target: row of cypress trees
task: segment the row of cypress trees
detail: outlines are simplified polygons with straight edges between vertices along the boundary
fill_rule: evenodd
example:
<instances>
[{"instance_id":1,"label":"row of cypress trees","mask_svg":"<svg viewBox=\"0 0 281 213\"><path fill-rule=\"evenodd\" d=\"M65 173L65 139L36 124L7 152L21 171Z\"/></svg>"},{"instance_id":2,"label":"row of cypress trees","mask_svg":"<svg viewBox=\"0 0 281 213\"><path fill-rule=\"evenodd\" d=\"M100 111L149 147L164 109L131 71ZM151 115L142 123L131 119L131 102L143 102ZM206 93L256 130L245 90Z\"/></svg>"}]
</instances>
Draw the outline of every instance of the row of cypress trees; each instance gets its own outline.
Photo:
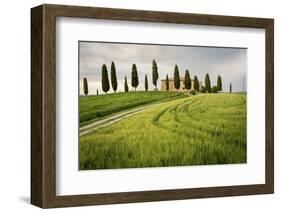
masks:
<instances>
[{"instance_id":1,"label":"row of cypress trees","mask_svg":"<svg viewBox=\"0 0 281 213\"><path fill-rule=\"evenodd\" d=\"M109 91L110 87L108 76L108 73L107 68L105 64L103 64L102 67L102 89L106 94ZM116 92L118 85L117 81L116 70L114 62L112 62L111 65L111 80L112 90L113 88L114 92Z\"/></svg>"},{"instance_id":2,"label":"row of cypress trees","mask_svg":"<svg viewBox=\"0 0 281 213\"><path fill-rule=\"evenodd\" d=\"M192 82L188 68L185 72L184 82L183 83L184 85L186 90L190 90L192 86ZM177 65L175 65L174 72L174 87L178 90L180 87L180 77L179 70ZM212 89L209 74L207 73L205 77L205 90L210 93L212 92ZM222 91L222 80L220 75L218 75L216 90L218 91ZM195 74L194 79L194 90L199 91L200 87L198 78ZM165 86L166 86L166 90L169 91L169 78L167 73L166 77Z\"/></svg>"},{"instance_id":3,"label":"row of cypress trees","mask_svg":"<svg viewBox=\"0 0 281 213\"><path fill-rule=\"evenodd\" d=\"M105 64L103 64L102 67L102 90L106 93L109 91L110 87L109 81L107 68ZM135 90L136 91L137 86L138 88L139 82L137 68L136 64L133 64L132 66L131 81L131 85ZM117 81L116 70L114 62L112 62L111 65L111 81L112 89L116 92L118 85ZM158 73L158 69L157 64L155 60L153 60L152 63L152 78L154 86L157 88L157 81L159 77ZM127 78L125 75L124 90L126 92L130 91L129 90ZM145 89L147 92L148 88L148 79L146 74L145 76ZM85 92L85 81L87 81L88 80L84 78L84 94L87 95ZM88 87L86 84L87 89L86 89L88 92Z\"/></svg>"},{"instance_id":4,"label":"row of cypress trees","mask_svg":"<svg viewBox=\"0 0 281 213\"><path fill-rule=\"evenodd\" d=\"M110 89L110 85L108 76L108 72L107 68L104 63L102 66L102 89L106 94ZM112 61L110 70L111 80L111 85L114 92L116 92L118 85L115 65ZM139 84L138 74L136 64L132 64L131 82L131 86L136 90ZM152 82L156 89L157 87L157 82L159 77L158 72L158 68L157 64L154 59L152 62ZM175 65L174 72L174 87L178 90L180 87L180 77L179 70L177 65ZM185 71L184 85L186 90L190 90L192 85L191 81L192 81L188 70ZM210 79L208 72L205 77L205 87L206 91L210 93L212 91ZM84 93L87 97L88 93L88 87L87 78L83 78L83 85ZM217 91L222 91L222 80L220 76L218 76L217 85L216 87ZM199 81L197 76L195 74L194 79L194 90L199 91ZM127 79L125 75L124 90L126 92L130 91L129 90ZM167 92L169 90L169 78L167 73L165 83ZM148 91L148 79L146 74L145 77L145 90ZM98 89L97 92L98 95Z\"/></svg>"}]
</instances>

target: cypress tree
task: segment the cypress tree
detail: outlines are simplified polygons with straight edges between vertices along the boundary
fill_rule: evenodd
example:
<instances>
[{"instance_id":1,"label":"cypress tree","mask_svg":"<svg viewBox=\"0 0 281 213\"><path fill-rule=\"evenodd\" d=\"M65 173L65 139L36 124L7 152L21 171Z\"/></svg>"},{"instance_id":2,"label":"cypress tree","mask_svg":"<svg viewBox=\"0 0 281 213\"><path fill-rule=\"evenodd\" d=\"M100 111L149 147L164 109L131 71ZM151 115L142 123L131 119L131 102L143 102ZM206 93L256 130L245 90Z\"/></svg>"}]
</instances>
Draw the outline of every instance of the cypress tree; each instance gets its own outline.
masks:
<instances>
[{"instance_id":1,"label":"cypress tree","mask_svg":"<svg viewBox=\"0 0 281 213\"><path fill-rule=\"evenodd\" d=\"M195 74L194 79L194 91L195 89L198 93L199 89L199 81L197 76Z\"/></svg>"},{"instance_id":2,"label":"cypress tree","mask_svg":"<svg viewBox=\"0 0 281 213\"><path fill-rule=\"evenodd\" d=\"M169 91L169 82L168 73L166 76L166 82L165 80L166 87L166 91Z\"/></svg>"},{"instance_id":3,"label":"cypress tree","mask_svg":"<svg viewBox=\"0 0 281 213\"><path fill-rule=\"evenodd\" d=\"M232 93L232 83L230 83L230 88L229 92Z\"/></svg>"},{"instance_id":4,"label":"cypress tree","mask_svg":"<svg viewBox=\"0 0 281 213\"><path fill-rule=\"evenodd\" d=\"M96 93L98 96L99 94L99 92L97 88Z\"/></svg>"},{"instance_id":5,"label":"cypress tree","mask_svg":"<svg viewBox=\"0 0 281 213\"><path fill-rule=\"evenodd\" d=\"M190 75L188 69L187 69L185 73L185 77L184 82L185 88L186 90L190 90L191 88L191 80Z\"/></svg>"},{"instance_id":6,"label":"cypress tree","mask_svg":"<svg viewBox=\"0 0 281 213\"><path fill-rule=\"evenodd\" d=\"M127 77L125 76L124 90L126 92L128 92L129 88L128 90Z\"/></svg>"},{"instance_id":7,"label":"cypress tree","mask_svg":"<svg viewBox=\"0 0 281 213\"><path fill-rule=\"evenodd\" d=\"M116 92L118 84L117 81L116 71L114 62L112 62L111 65L111 84L114 91L115 92Z\"/></svg>"},{"instance_id":8,"label":"cypress tree","mask_svg":"<svg viewBox=\"0 0 281 213\"><path fill-rule=\"evenodd\" d=\"M102 89L107 95L108 90L109 92L110 87L108 77L108 73L107 68L105 64L103 64L102 67Z\"/></svg>"},{"instance_id":9,"label":"cypress tree","mask_svg":"<svg viewBox=\"0 0 281 213\"><path fill-rule=\"evenodd\" d=\"M153 60L152 63L152 80L155 87L156 89L157 87L157 81L159 77L158 73L158 69L157 64L155 60Z\"/></svg>"},{"instance_id":10,"label":"cypress tree","mask_svg":"<svg viewBox=\"0 0 281 213\"><path fill-rule=\"evenodd\" d=\"M88 85L87 78L84 78L83 81L83 87L84 93L87 97L88 93Z\"/></svg>"},{"instance_id":11,"label":"cypress tree","mask_svg":"<svg viewBox=\"0 0 281 213\"><path fill-rule=\"evenodd\" d=\"M205 77L205 84L206 90L209 92L207 93L211 93L211 84L209 74L207 73Z\"/></svg>"},{"instance_id":12,"label":"cypress tree","mask_svg":"<svg viewBox=\"0 0 281 213\"><path fill-rule=\"evenodd\" d=\"M146 74L145 77L145 90L148 91L148 79Z\"/></svg>"},{"instance_id":13,"label":"cypress tree","mask_svg":"<svg viewBox=\"0 0 281 213\"><path fill-rule=\"evenodd\" d=\"M178 67L179 66L175 65L174 72L174 87L178 90L180 87L180 79Z\"/></svg>"},{"instance_id":14,"label":"cypress tree","mask_svg":"<svg viewBox=\"0 0 281 213\"><path fill-rule=\"evenodd\" d=\"M132 78L131 83L132 87L134 87L136 92L136 87L137 88L139 84L138 77L137 68L135 64L133 64L132 69L132 73L131 80Z\"/></svg>"},{"instance_id":15,"label":"cypress tree","mask_svg":"<svg viewBox=\"0 0 281 213\"><path fill-rule=\"evenodd\" d=\"M222 91L222 80L220 75L218 75L217 83L217 87L218 91Z\"/></svg>"}]
</instances>

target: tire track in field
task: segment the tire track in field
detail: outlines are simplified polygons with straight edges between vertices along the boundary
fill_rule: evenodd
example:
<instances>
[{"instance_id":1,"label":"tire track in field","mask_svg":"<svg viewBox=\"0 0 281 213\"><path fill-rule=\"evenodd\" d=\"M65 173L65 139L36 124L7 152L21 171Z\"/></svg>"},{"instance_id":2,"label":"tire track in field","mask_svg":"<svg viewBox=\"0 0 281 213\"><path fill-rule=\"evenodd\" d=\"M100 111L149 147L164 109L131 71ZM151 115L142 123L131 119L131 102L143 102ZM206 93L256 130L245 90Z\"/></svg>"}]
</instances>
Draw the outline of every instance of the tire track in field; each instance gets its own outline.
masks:
<instances>
[{"instance_id":1,"label":"tire track in field","mask_svg":"<svg viewBox=\"0 0 281 213\"><path fill-rule=\"evenodd\" d=\"M191 114L186 112L188 112L188 108L193 105L199 100L197 99L191 101L190 100L173 106L168 107L160 112L154 119L154 124L168 131L175 132L180 135L184 135L188 137L198 137L204 139L206 139L206 137L212 138L217 137L219 137L221 133L217 131L218 126L215 124L209 124L209 128L204 128L201 121L192 119L189 114ZM173 116L173 121L177 124L180 124L180 126L188 127L188 131L178 129L176 124L174 129L166 126L160 121L162 116L165 116L166 113L171 113ZM181 120L178 115L179 112L183 112L183 111L187 113L183 115L190 118L190 122L186 123ZM184 106L186 108L183 110ZM192 132L192 134L189 133Z\"/></svg>"},{"instance_id":2,"label":"tire track in field","mask_svg":"<svg viewBox=\"0 0 281 213\"><path fill-rule=\"evenodd\" d=\"M212 136L211 132L207 131L206 130L201 128L199 129L198 127L194 127L194 124L192 125L188 125L195 122L201 124L201 122L197 120L192 120L192 122L187 124L181 121L178 115L179 111L178 109L181 105L181 108L184 106L188 107L186 112L187 112L189 107L195 104L198 100L198 98L190 103L186 104L187 103L184 103L176 107L174 112L173 110L173 113L174 121L182 126L187 127L188 127L188 131L183 131L182 129L181 131L177 130L175 130L182 134L187 135L187 132L188 132L190 137L199 137L203 139L205 139L207 135L207 137L212 137ZM185 113L184 117L185 116L189 114L189 113ZM193 132L193 135L189 133L190 132ZM193 131L190 131L191 130Z\"/></svg>"},{"instance_id":3,"label":"tire track in field","mask_svg":"<svg viewBox=\"0 0 281 213\"><path fill-rule=\"evenodd\" d=\"M167 106L166 108L162 110L158 113L157 114L152 120L152 122L153 124L158 126L160 124L159 121L162 115L163 115L168 111L174 108L175 106L175 105L171 105L173 106ZM185 100L184 103L187 102L189 102L193 100L189 100L192 98ZM176 106L182 104L183 103L179 103L178 105L177 103Z\"/></svg>"},{"instance_id":4,"label":"tire track in field","mask_svg":"<svg viewBox=\"0 0 281 213\"><path fill-rule=\"evenodd\" d=\"M160 125L160 121L161 117L162 116L168 111L173 110L171 109L175 108L175 106L183 104L181 103L174 105L166 107L166 108L162 110L158 113L157 114L153 119L152 122L153 124L158 126ZM188 100L184 102L188 102L191 100Z\"/></svg>"},{"instance_id":5,"label":"tire track in field","mask_svg":"<svg viewBox=\"0 0 281 213\"><path fill-rule=\"evenodd\" d=\"M211 117L208 115L202 117L202 116L198 118L198 116L196 116L196 112L201 111L199 112L202 113L209 111L207 109L200 111L200 110L200 106L203 105L203 106L207 103L202 102L198 105L196 106L196 110L194 114L190 113L187 113L187 115L193 123L194 120L200 123L205 122L210 125L213 126L217 126L216 118L216 114L214 112L214 117ZM245 97L241 97L240 99L239 97L239 102L234 104L224 103L226 106L223 108L226 109L234 107L238 107L245 104L246 100L246 98ZM232 116L228 114L227 117L220 118L220 119L224 119L226 123L227 122L231 121L233 122L238 119L237 114L242 117L244 117L239 114L241 113L236 113L236 114ZM187 110L185 111L188 111L189 106L187 106Z\"/></svg>"},{"instance_id":6,"label":"tire track in field","mask_svg":"<svg viewBox=\"0 0 281 213\"><path fill-rule=\"evenodd\" d=\"M175 118L175 114L180 106L184 104L184 105L189 104L187 105L192 105L193 103L197 101L197 99L195 100L189 100L185 102L170 106L166 108L156 115L153 120L153 124L160 128L164 129L173 133L175 133L182 136L183 135L187 137L192 137L196 136L197 138L206 139L206 135L204 132L197 130L199 129L192 128L193 132L193 134L190 134L190 131L186 131L180 130L176 128L172 128L172 129L166 126L160 121L162 116L165 116L166 113L170 113L173 114L173 120L175 123L179 123L181 125L183 124L178 122L177 121ZM209 133L207 136L210 136ZM190 103L185 103L188 102ZM194 135L195 134L197 135Z\"/></svg>"},{"instance_id":7,"label":"tire track in field","mask_svg":"<svg viewBox=\"0 0 281 213\"><path fill-rule=\"evenodd\" d=\"M188 126L189 127L188 131L192 130L195 133L201 132L200 134L201 136L201 133L204 134L208 135L211 138L218 138L223 134L225 133L224 126L226 124L220 124L219 126L217 122L213 120L209 121L207 121L201 119L200 121L196 120L189 114L193 112L188 113L179 116L178 114L182 112L188 112L188 109L194 102L193 103L187 104L186 103L179 107L182 110L176 110L174 114L175 118L175 122L176 121L184 126ZM180 119L185 117L188 117L188 120L182 121L184 120ZM208 125L210 125L208 127L203 125L206 121ZM237 119L237 115L232 121L233 122L235 122L235 119ZM241 104L236 104L236 106L239 106ZM184 107L187 108L187 109L183 110ZM229 119L228 117L227 120Z\"/></svg>"},{"instance_id":8,"label":"tire track in field","mask_svg":"<svg viewBox=\"0 0 281 213\"><path fill-rule=\"evenodd\" d=\"M173 106L168 107L160 112L156 117L155 122L156 120L156 125L161 128L174 134L176 134L182 137L191 138L189 139L195 138L200 140L204 143L194 144L193 145L192 140L186 142L191 142L192 147L193 146L200 146L197 148L201 150L204 149L208 149L208 147L212 145L221 146L233 146L233 144L227 143L222 143L218 144L216 138L220 137L220 135L216 134L214 134L215 129L211 128L210 130L203 128L194 127L194 124L191 126L181 121L180 120L178 116L179 109L186 105L190 107L191 106L199 99L191 101L188 103L184 102ZM161 122L161 118L167 114L168 113L172 114L173 120L172 128L165 126L166 125ZM188 129L176 128L178 127L174 124L180 124L180 127L188 127ZM198 123L200 121L194 121Z\"/></svg>"},{"instance_id":9,"label":"tire track in field","mask_svg":"<svg viewBox=\"0 0 281 213\"><path fill-rule=\"evenodd\" d=\"M215 137L213 129L217 128L216 127L216 125L210 124L211 128L202 126L202 119L201 121L194 119L191 118L189 114L190 113L187 113L189 105L187 107L187 111L184 112L186 112L184 116L188 117L189 118L189 122L185 122L181 120L179 114L178 116L179 111L176 111L174 115L174 120L178 123L179 123L184 126L188 126L189 128L190 129L195 132L200 132L209 136L210 137Z\"/></svg>"}]
</instances>

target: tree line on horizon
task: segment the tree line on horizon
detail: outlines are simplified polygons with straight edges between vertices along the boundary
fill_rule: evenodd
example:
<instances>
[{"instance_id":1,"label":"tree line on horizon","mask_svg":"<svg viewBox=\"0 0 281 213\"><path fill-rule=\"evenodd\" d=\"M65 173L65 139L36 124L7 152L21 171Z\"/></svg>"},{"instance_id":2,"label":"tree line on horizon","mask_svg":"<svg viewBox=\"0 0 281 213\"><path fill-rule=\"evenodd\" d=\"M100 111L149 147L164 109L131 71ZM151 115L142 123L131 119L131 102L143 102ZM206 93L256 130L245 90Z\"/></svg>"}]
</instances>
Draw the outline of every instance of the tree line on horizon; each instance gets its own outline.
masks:
<instances>
[{"instance_id":1,"label":"tree line on horizon","mask_svg":"<svg viewBox=\"0 0 281 213\"><path fill-rule=\"evenodd\" d=\"M222 91L222 79L220 75L218 75L217 80L217 85L212 87L210 79L208 72L205 76L205 86L201 86L200 90L200 84L197 75L194 76L194 89L196 92L209 93L217 93L218 91ZM101 73L102 71L102 80L101 78L102 88L103 92L107 93L110 89L110 82L109 82L107 66L103 63ZM111 63L110 76L111 86L115 94L118 87L116 71L115 64L114 62ZM136 63L132 65L131 80L131 85L135 91L139 84L139 80L138 75ZM157 82L159 77L157 64L155 60L152 60L152 83L157 91ZM186 69L184 79L184 85L186 90L189 91L192 87L192 80L188 69ZM178 90L180 87L180 76L179 71L177 63L174 68L174 87ZM88 89L88 82L86 76L83 79L83 86L84 94L87 96L89 92ZM124 83L124 93L129 91L127 76L125 76ZM166 91L169 91L169 78L167 73L165 81ZM147 74L145 74L144 85L146 91L148 91L148 81ZM232 92L232 84L230 84L230 92ZM98 88L97 90L97 96L99 93Z\"/></svg>"}]
</instances>

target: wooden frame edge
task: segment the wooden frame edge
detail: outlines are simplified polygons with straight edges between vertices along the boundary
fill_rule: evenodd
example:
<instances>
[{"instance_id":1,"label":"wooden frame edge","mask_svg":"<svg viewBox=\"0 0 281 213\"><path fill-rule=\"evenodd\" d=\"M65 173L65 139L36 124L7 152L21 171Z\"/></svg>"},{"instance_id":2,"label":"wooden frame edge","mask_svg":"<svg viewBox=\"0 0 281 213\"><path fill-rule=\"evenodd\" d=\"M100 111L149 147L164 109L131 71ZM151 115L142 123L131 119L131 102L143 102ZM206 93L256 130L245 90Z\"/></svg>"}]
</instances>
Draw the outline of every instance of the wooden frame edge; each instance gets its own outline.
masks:
<instances>
[{"instance_id":1,"label":"wooden frame edge","mask_svg":"<svg viewBox=\"0 0 281 213\"><path fill-rule=\"evenodd\" d=\"M274 193L274 76L274 20L257 18L212 15L177 13L120 9L103 8L83 7L60 5L52 5L46 4L31 9L31 116L31 203L42 208L50 208L59 207L109 204L171 200L229 196L260 194ZM136 21L142 21L167 23L190 24L221 26L264 28L266 32L266 91L270 93L266 96L266 177L266 183L258 185L229 186L187 189L113 193L84 195L56 196L55 145L55 81L55 19L59 16L82 18L91 18Z\"/></svg>"},{"instance_id":2,"label":"wooden frame edge","mask_svg":"<svg viewBox=\"0 0 281 213\"><path fill-rule=\"evenodd\" d=\"M265 137L266 145L266 151L265 149L266 155L266 183L268 192L274 193L274 19L269 20L265 29L266 57L265 55L266 69L266 83L265 81L266 87L266 116L265 120L266 128L266 133Z\"/></svg>"},{"instance_id":3,"label":"wooden frame edge","mask_svg":"<svg viewBox=\"0 0 281 213\"><path fill-rule=\"evenodd\" d=\"M31 203L39 207L43 207L44 198L43 193L43 170L42 166L43 152L42 143L43 145L42 136L42 93L43 90L42 85L42 74L43 54L42 56L43 48L43 9L42 5L32 9L31 12Z\"/></svg>"}]
</instances>

